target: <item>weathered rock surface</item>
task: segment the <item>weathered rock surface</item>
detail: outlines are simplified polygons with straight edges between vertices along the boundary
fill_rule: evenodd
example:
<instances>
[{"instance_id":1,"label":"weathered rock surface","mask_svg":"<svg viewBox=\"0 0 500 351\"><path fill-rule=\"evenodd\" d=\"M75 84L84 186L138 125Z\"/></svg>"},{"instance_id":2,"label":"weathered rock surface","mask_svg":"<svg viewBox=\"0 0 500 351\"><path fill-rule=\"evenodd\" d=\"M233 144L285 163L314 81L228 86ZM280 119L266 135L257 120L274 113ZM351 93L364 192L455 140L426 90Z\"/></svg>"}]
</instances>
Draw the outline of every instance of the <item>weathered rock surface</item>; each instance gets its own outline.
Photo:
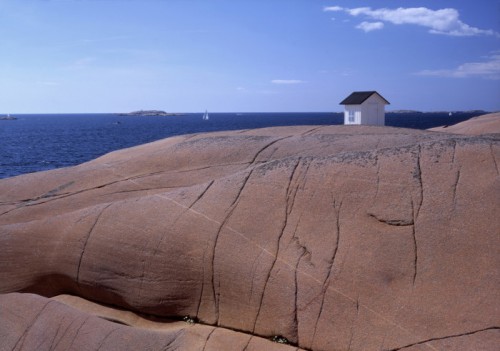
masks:
<instances>
[{"instance_id":1,"label":"weathered rock surface","mask_svg":"<svg viewBox=\"0 0 500 351\"><path fill-rule=\"evenodd\" d=\"M299 348L314 350L443 350L473 349L494 350L500 342L499 284L500 204L500 136L467 136L383 127L328 126L324 127L290 127L194 135L171 138L113 153L76 167L21 176L0 181L0 293L0 337L10 341L0 349L64 349L88 341L83 349L142 349L205 350L296 349L265 340L279 334ZM197 322L192 325L178 320L189 315ZM49 298L62 294L76 295L86 300L67 297ZM144 315L163 319L151 324ZM127 324L119 325L96 316ZM89 300L109 307L90 305Z\"/></svg>"},{"instance_id":2,"label":"weathered rock surface","mask_svg":"<svg viewBox=\"0 0 500 351\"><path fill-rule=\"evenodd\" d=\"M457 134L461 134L476 135L492 133L500 133L500 113L497 112L481 116L479 116L451 126L447 126L432 128L428 130L434 131Z\"/></svg>"},{"instance_id":3,"label":"weathered rock surface","mask_svg":"<svg viewBox=\"0 0 500 351\"><path fill-rule=\"evenodd\" d=\"M222 350L229 345L231 350L244 350L299 351L300 349L286 345L282 345L257 337L225 329L180 321L155 321L134 315L129 312L119 311L97 305L85 300L79 301L67 296L60 297L65 303L37 295L13 293L0 296L0 304L2 311L0 330L1 350L215 350Z\"/></svg>"}]
</instances>

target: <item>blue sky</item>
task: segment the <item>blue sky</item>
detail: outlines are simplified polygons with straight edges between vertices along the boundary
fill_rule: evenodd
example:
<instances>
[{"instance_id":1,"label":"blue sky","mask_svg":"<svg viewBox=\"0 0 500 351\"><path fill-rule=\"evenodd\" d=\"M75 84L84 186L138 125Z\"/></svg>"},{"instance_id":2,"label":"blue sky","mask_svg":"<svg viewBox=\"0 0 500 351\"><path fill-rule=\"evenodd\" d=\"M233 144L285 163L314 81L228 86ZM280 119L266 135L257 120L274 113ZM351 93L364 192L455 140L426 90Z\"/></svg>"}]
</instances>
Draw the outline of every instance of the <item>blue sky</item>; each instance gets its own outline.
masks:
<instances>
[{"instance_id":1,"label":"blue sky","mask_svg":"<svg viewBox=\"0 0 500 351\"><path fill-rule=\"evenodd\" d=\"M500 0L413 1L301 0L0 0L0 113L120 112L141 109L160 109L173 112L198 112L207 109L214 112L276 112L341 111L340 101L354 90L378 90L391 104L388 109L413 109L426 111L482 109L491 111L500 110Z\"/></svg>"}]
</instances>

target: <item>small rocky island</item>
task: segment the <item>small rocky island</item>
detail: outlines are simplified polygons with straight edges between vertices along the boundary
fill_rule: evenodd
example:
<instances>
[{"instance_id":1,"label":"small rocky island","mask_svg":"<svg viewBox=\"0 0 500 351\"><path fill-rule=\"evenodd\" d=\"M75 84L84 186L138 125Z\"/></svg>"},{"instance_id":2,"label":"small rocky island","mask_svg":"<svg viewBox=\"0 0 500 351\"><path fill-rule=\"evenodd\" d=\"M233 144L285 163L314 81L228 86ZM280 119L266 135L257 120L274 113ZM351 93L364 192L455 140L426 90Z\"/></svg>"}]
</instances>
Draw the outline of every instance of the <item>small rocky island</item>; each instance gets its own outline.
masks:
<instances>
[{"instance_id":1,"label":"small rocky island","mask_svg":"<svg viewBox=\"0 0 500 351\"><path fill-rule=\"evenodd\" d=\"M168 113L164 111L160 110L138 110L140 111L136 111L127 113L120 113L117 115L122 116L181 116L185 114L181 113Z\"/></svg>"},{"instance_id":2,"label":"small rocky island","mask_svg":"<svg viewBox=\"0 0 500 351\"><path fill-rule=\"evenodd\" d=\"M0 116L0 120L17 120L17 118L9 115L5 116Z\"/></svg>"}]
</instances>

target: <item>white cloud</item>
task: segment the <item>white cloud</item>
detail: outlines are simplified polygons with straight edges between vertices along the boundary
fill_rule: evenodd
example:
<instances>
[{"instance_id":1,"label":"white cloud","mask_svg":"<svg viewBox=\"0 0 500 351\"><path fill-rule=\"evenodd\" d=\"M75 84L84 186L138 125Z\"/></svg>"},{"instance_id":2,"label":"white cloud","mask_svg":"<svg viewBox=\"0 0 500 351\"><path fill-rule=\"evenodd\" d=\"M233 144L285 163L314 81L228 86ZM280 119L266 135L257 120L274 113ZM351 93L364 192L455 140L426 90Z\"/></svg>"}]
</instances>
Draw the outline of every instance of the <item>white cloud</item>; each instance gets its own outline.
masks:
<instances>
[{"instance_id":1,"label":"white cloud","mask_svg":"<svg viewBox=\"0 0 500 351\"><path fill-rule=\"evenodd\" d=\"M349 8L343 8L336 5L331 7L325 7L323 11L343 11L354 17L359 16L363 16L375 20L387 22L397 25L411 24L421 26L428 28L430 33L435 34L441 34L455 36L463 36L494 35L500 37L500 33L490 30L486 30L473 27L463 22L459 18L459 13L456 9L450 8L435 10L423 7L413 8L405 8L389 9L387 8L373 9L369 7ZM364 26L361 24L356 27L366 31Z\"/></svg>"},{"instance_id":2,"label":"white cloud","mask_svg":"<svg viewBox=\"0 0 500 351\"><path fill-rule=\"evenodd\" d=\"M272 80L271 83L276 84L286 85L299 84L304 83L304 81L300 80L292 79L286 80L278 79L274 79L276 80Z\"/></svg>"},{"instance_id":3,"label":"white cloud","mask_svg":"<svg viewBox=\"0 0 500 351\"><path fill-rule=\"evenodd\" d=\"M325 13L326 11L330 11L335 12L342 11L345 9L339 6L332 6L330 7L325 7L324 9Z\"/></svg>"},{"instance_id":4,"label":"white cloud","mask_svg":"<svg viewBox=\"0 0 500 351\"><path fill-rule=\"evenodd\" d=\"M459 78L478 77L488 79L500 80L500 53L496 53L487 57L487 61L479 62L465 63L454 69L430 70L423 70L415 74L419 75L444 77Z\"/></svg>"},{"instance_id":5,"label":"white cloud","mask_svg":"<svg viewBox=\"0 0 500 351\"><path fill-rule=\"evenodd\" d=\"M363 21L365 22L361 22L356 28L363 30L366 32L383 29L384 25L384 23L382 22L369 22Z\"/></svg>"}]
</instances>

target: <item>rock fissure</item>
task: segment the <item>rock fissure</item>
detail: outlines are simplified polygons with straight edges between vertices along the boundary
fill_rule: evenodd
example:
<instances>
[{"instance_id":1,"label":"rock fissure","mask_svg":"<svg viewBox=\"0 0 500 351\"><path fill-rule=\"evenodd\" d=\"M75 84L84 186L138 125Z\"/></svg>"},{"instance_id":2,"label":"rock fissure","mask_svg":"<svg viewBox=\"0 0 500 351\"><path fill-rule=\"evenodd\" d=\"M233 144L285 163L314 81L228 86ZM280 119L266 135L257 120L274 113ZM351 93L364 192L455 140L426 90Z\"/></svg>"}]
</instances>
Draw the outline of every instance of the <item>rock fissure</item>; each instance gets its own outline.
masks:
<instances>
[{"instance_id":1,"label":"rock fissure","mask_svg":"<svg viewBox=\"0 0 500 351\"><path fill-rule=\"evenodd\" d=\"M72 339L71 343L68 348L70 350L72 349L74 342L77 338L78 337L83 326L86 324L90 317L90 315L85 318L77 329L75 334L73 338Z\"/></svg>"},{"instance_id":2,"label":"rock fissure","mask_svg":"<svg viewBox=\"0 0 500 351\"><path fill-rule=\"evenodd\" d=\"M283 137L274 140L263 147L257 151L250 163L250 164L254 164L259 156L261 154L267 149L278 142L284 139L289 138L287 137Z\"/></svg>"},{"instance_id":3,"label":"rock fissure","mask_svg":"<svg viewBox=\"0 0 500 351\"><path fill-rule=\"evenodd\" d=\"M413 224L412 229L413 246L414 250L414 260L413 264L414 268L414 272L412 282L412 284L414 287L416 282L418 270L418 249L416 233L415 227Z\"/></svg>"},{"instance_id":4,"label":"rock fissure","mask_svg":"<svg viewBox=\"0 0 500 351\"><path fill-rule=\"evenodd\" d=\"M423 179L421 163L421 145L418 145L418 149L416 165L415 176L418 182L418 185L420 192L419 202L414 217L414 223L418 217L420 213L421 207L423 203L424 199L424 192Z\"/></svg>"},{"instance_id":5,"label":"rock fissure","mask_svg":"<svg viewBox=\"0 0 500 351\"><path fill-rule=\"evenodd\" d=\"M216 320L218 326L219 316L219 303L220 291L216 291L216 285L215 262L217 247L219 240L220 235L223 229L228 221L232 215L240 199L242 193L250 178L253 173L254 169L251 169L245 177L234 199L230 205L227 213L224 219L220 224L215 236L213 248L212 253L211 263L212 273L212 292L214 303L214 307ZM220 280L217 285L220 286Z\"/></svg>"},{"instance_id":6,"label":"rock fissure","mask_svg":"<svg viewBox=\"0 0 500 351\"><path fill-rule=\"evenodd\" d=\"M211 264L212 272L212 290L214 303L214 307L216 319L216 326L219 322L219 305L220 291L216 288L216 282L215 263L216 253L220 235L222 231L232 214L235 209L237 204L236 199L228 213L220 225L216 234L215 237L213 248ZM220 289L220 276L219 278L217 286Z\"/></svg>"},{"instance_id":7,"label":"rock fissure","mask_svg":"<svg viewBox=\"0 0 500 351\"><path fill-rule=\"evenodd\" d=\"M76 182L75 181L71 181L69 182L61 185L51 190L50 190L43 194L33 198L23 199L19 200L15 202L7 202L9 203L0 202L0 205L11 204L9 205L22 204L29 203L44 199L48 199L65 195L72 194L68 192L62 193L57 193L62 190L63 190L72 185Z\"/></svg>"},{"instance_id":8,"label":"rock fissure","mask_svg":"<svg viewBox=\"0 0 500 351\"><path fill-rule=\"evenodd\" d=\"M451 163L453 164L455 163L456 151L457 146L457 142L456 140L452 140L453 144L453 148L452 159Z\"/></svg>"},{"instance_id":9,"label":"rock fissure","mask_svg":"<svg viewBox=\"0 0 500 351\"><path fill-rule=\"evenodd\" d=\"M170 349L170 348L175 341L176 343L177 337L178 339L178 334L175 335L175 336L164 345L162 350L160 351L169 351Z\"/></svg>"},{"instance_id":10,"label":"rock fissure","mask_svg":"<svg viewBox=\"0 0 500 351\"><path fill-rule=\"evenodd\" d=\"M205 351L208 343L213 333L215 332L216 328L214 327L207 336L207 337L204 344L203 349L203 351Z\"/></svg>"},{"instance_id":11,"label":"rock fissure","mask_svg":"<svg viewBox=\"0 0 500 351\"><path fill-rule=\"evenodd\" d=\"M209 182L209 183L205 188L193 202L188 208L189 209L191 209L207 192L214 183L215 181L213 180Z\"/></svg>"},{"instance_id":12,"label":"rock fissure","mask_svg":"<svg viewBox=\"0 0 500 351\"><path fill-rule=\"evenodd\" d=\"M375 161L377 169L376 170L376 178L377 176L376 183L376 188L374 197L375 201L377 200L379 192L380 186L380 164L378 156L378 154L376 154L375 157Z\"/></svg>"},{"instance_id":13,"label":"rock fissure","mask_svg":"<svg viewBox=\"0 0 500 351\"><path fill-rule=\"evenodd\" d=\"M108 332L100 342L96 349L97 351L101 349L101 348L109 337L119 329L119 327L117 327Z\"/></svg>"},{"instance_id":14,"label":"rock fissure","mask_svg":"<svg viewBox=\"0 0 500 351\"><path fill-rule=\"evenodd\" d=\"M356 317L354 321L352 322L350 330L350 337L348 347L348 351L352 350L351 349L352 344L355 332L355 328L358 320L359 318L359 295L356 300Z\"/></svg>"},{"instance_id":15,"label":"rock fissure","mask_svg":"<svg viewBox=\"0 0 500 351\"><path fill-rule=\"evenodd\" d=\"M21 343L19 347L20 351L22 349L24 340L25 340L26 336L37 321L39 317L50 304L54 302L50 301L49 301L45 303L45 304L35 316L27 327L21 335L20 337L14 345L13 350L16 350L19 344L20 343Z\"/></svg>"},{"instance_id":16,"label":"rock fissure","mask_svg":"<svg viewBox=\"0 0 500 351\"><path fill-rule=\"evenodd\" d=\"M140 276L138 278L140 282L138 294L138 299L140 300L142 296L144 281L147 280L146 277L146 270L147 262L146 258L149 258L149 261L155 257L156 257L159 251L161 246L168 234L169 233L165 232L160 236L160 238L157 243L151 256L149 257L142 257L141 262L142 268L142 272ZM177 215L177 216L174 220L171 226L172 228L176 226L177 221L181 218L184 213L181 213ZM151 279L148 281L157 281L157 279L153 278L155 279Z\"/></svg>"},{"instance_id":17,"label":"rock fissure","mask_svg":"<svg viewBox=\"0 0 500 351\"><path fill-rule=\"evenodd\" d=\"M452 195L453 202L453 206L454 210L456 208L457 194L457 190L460 182L461 172L461 168L459 168L456 173L456 176L452 188L453 186Z\"/></svg>"},{"instance_id":18,"label":"rock fissure","mask_svg":"<svg viewBox=\"0 0 500 351\"><path fill-rule=\"evenodd\" d=\"M412 225L412 229L413 251L414 255L413 260L413 270L412 285L414 288L416 280L418 269L418 250L416 232L416 218L413 200L411 202L411 208L414 220L414 222Z\"/></svg>"},{"instance_id":19,"label":"rock fissure","mask_svg":"<svg viewBox=\"0 0 500 351\"><path fill-rule=\"evenodd\" d=\"M277 261L280 250L281 240L284 234L286 228L288 224L289 215L292 209L290 207L290 188L294 177L298 167L300 163L300 157L295 164L290 174L285 192L284 220L277 238L276 250L273 256L273 261L269 270L268 271L262 291L260 299L260 303L258 308L253 327L252 332L255 332L256 326L261 312L262 306L264 299L267 286L271 277L272 272Z\"/></svg>"},{"instance_id":20,"label":"rock fissure","mask_svg":"<svg viewBox=\"0 0 500 351\"><path fill-rule=\"evenodd\" d=\"M0 216L24 207L28 207L40 205L66 198L71 196L80 195L87 192L99 189L102 189L109 186L123 182L128 182L153 176L166 173L173 173L170 171L161 171L155 172L147 173L113 181L93 187L82 189L72 192L68 192L56 194L53 192L65 189L76 182L72 181L35 198L27 199L23 199L11 204L19 204L19 206L2 213L0 213ZM108 195L132 192L153 190L170 189L177 189L179 186L167 187L149 188L128 190L124 190L107 194ZM217 166L210 166L197 169L192 169L181 171L186 172L194 171L216 167ZM219 166L246 165L249 163L239 163L235 164L230 164L216 165ZM191 185L182 185L186 187ZM175 172L181 172L180 170ZM44 200L46 201L39 201Z\"/></svg>"},{"instance_id":21,"label":"rock fissure","mask_svg":"<svg viewBox=\"0 0 500 351\"><path fill-rule=\"evenodd\" d=\"M0 216L14 211L25 207L29 207L36 206L52 202L72 196L79 195L93 190L100 189L124 181L130 181L135 178L131 176L131 178L119 180L100 185L95 187L83 189L74 192L70 192L59 194L55 194L49 197L41 197L30 199L20 200L20 204L16 207L12 209L0 214ZM45 199L47 201L38 201Z\"/></svg>"},{"instance_id":22,"label":"rock fissure","mask_svg":"<svg viewBox=\"0 0 500 351\"><path fill-rule=\"evenodd\" d=\"M417 223L423 203L424 199L424 186L422 168L421 161L422 163L422 147L419 143L418 148L416 167L416 175L418 182L419 193L417 206L415 210L415 204L412 198L411 207L413 220L412 229L412 234L414 253L414 261L413 259L414 272L412 280L412 286L414 287L416 282L418 271L418 250L417 227Z\"/></svg>"},{"instance_id":23,"label":"rock fissure","mask_svg":"<svg viewBox=\"0 0 500 351\"><path fill-rule=\"evenodd\" d=\"M233 201L230 205L229 208L231 212L232 210L239 200L242 193L254 171L253 167L248 173L244 179L242 184L235 197Z\"/></svg>"},{"instance_id":24,"label":"rock fissure","mask_svg":"<svg viewBox=\"0 0 500 351\"><path fill-rule=\"evenodd\" d=\"M495 166L496 172L498 177L498 175L500 175L499 167L497 162L496 159L495 155L493 151L493 146L491 143L489 146L492 159Z\"/></svg>"},{"instance_id":25,"label":"rock fissure","mask_svg":"<svg viewBox=\"0 0 500 351\"><path fill-rule=\"evenodd\" d=\"M286 208L287 216L285 220L285 228L288 221L288 215L290 215L291 211L292 211L300 182L296 180L296 186L292 188L292 184L296 173L298 168L301 163L302 158L300 157L299 157L292 171L290 176L286 193L287 194L286 201Z\"/></svg>"},{"instance_id":26,"label":"rock fissure","mask_svg":"<svg viewBox=\"0 0 500 351\"><path fill-rule=\"evenodd\" d=\"M415 225L413 220L403 219L388 219L380 218L376 215L372 213L368 213L369 216L373 218L382 223L392 226L411 226Z\"/></svg>"},{"instance_id":27,"label":"rock fissure","mask_svg":"<svg viewBox=\"0 0 500 351\"><path fill-rule=\"evenodd\" d=\"M409 348L415 346L425 344L430 342L448 339L453 338L461 337L492 330L500 330L500 327L493 326L495 327L491 327L473 331L469 332L455 334L441 337L432 338L421 341L403 346L401 347L390 349L384 350L387 351L397 351Z\"/></svg>"},{"instance_id":28,"label":"rock fissure","mask_svg":"<svg viewBox=\"0 0 500 351\"><path fill-rule=\"evenodd\" d=\"M164 187L152 188L148 188L132 189L114 192L108 193L106 193L100 196L107 196L120 194L124 194L137 192L150 191L170 190L174 189L178 189L180 187L174 186L176 187Z\"/></svg>"},{"instance_id":29,"label":"rock fissure","mask_svg":"<svg viewBox=\"0 0 500 351\"><path fill-rule=\"evenodd\" d=\"M76 283L80 285L80 275L81 267L86 248L92 234L101 217L105 210L111 206L112 206L112 202L108 204L100 211L90 229L87 235L84 243L82 249L77 267L76 279Z\"/></svg>"},{"instance_id":30,"label":"rock fissure","mask_svg":"<svg viewBox=\"0 0 500 351\"><path fill-rule=\"evenodd\" d=\"M253 337L253 335L250 335L250 336L247 342L242 350L242 351L246 351L247 350L250 343Z\"/></svg>"},{"instance_id":31,"label":"rock fissure","mask_svg":"<svg viewBox=\"0 0 500 351\"><path fill-rule=\"evenodd\" d=\"M50 350L54 350L54 343L58 336L61 329L61 323L58 323L57 329L53 336L52 337L50 344ZM40 341L36 348L37 350L41 348L41 345L46 341L44 340L40 340Z\"/></svg>"},{"instance_id":32,"label":"rock fissure","mask_svg":"<svg viewBox=\"0 0 500 351\"><path fill-rule=\"evenodd\" d=\"M310 135L316 131L324 127L322 126L318 126L320 127L316 127L306 131L307 132L302 133L301 136L306 136Z\"/></svg>"},{"instance_id":33,"label":"rock fissure","mask_svg":"<svg viewBox=\"0 0 500 351\"><path fill-rule=\"evenodd\" d=\"M163 172L161 173L187 173L192 172L205 170L214 168L232 166L243 166L251 164L248 162L239 162L237 163L217 164L202 167L196 168L176 170L175 171Z\"/></svg>"},{"instance_id":34,"label":"rock fissure","mask_svg":"<svg viewBox=\"0 0 500 351\"><path fill-rule=\"evenodd\" d=\"M334 210L336 218L335 221L336 234L335 243L335 248L333 249L332 258L328 261L327 274L323 282L321 292L321 302L320 306L314 327L313 335L311 340L311 345L313 345L316 337L317 332L318 324L321 318L323 312L323 308L327 293L328 288L330 283L331 275L335 262L337 254L340 241L340 213L342 206L342 201L338 202L338 205L332 193L332 206Z\"/></svg>"},{"instance_id":35,"label":"rock fissure","mask_svg":"<svg viewBox=\"0 0 500 351\"><path fill-rule=\"evenodd\" d=\"M294 313L293 311L294 317L293 325L294 329L294 335L297 345L301 344L300 343L299 332L298 301L298 294L299 290L298 285L298 277L299 267L301 260L307 253L306 249L302 246L302 252L297 260L297 262L295 266L294 277L294 283L295 287L294 296Z\"/></svg>"},{"instance_id":36,"label":"rock fissure","mask_svg":"<svg viewBox=\"0 0 500 351\"><path fill-rule=\"evenodd\" d=\"M55 340L59 334L59 331L61 324L59 324L58 330L56 334L55 335L50 347L50 350L57 350L57 348L62 340L64 340L64 338L70 329L73 325L73 324L76 320L77 319L73 319L70 324L66 327L63 333L54 346L54 342Z\"/></svg>"},{"instance_id":37,"label":"rock fissure","mask_svg":"<svg viewBox=\"0 0 500 351\"><path fill-rule=\"evenodd\" d=\"M207 242L204 251L203 249L202 268L202 277L200 293L198 300L196 312L196 316L199 317L200 313L201 304L203 299L203 295L205 290L205 285L206 269L205 271L206 263L205 265L206 254L208 250L210 241L208 239Z\"/></svg>"}]
</instances>

